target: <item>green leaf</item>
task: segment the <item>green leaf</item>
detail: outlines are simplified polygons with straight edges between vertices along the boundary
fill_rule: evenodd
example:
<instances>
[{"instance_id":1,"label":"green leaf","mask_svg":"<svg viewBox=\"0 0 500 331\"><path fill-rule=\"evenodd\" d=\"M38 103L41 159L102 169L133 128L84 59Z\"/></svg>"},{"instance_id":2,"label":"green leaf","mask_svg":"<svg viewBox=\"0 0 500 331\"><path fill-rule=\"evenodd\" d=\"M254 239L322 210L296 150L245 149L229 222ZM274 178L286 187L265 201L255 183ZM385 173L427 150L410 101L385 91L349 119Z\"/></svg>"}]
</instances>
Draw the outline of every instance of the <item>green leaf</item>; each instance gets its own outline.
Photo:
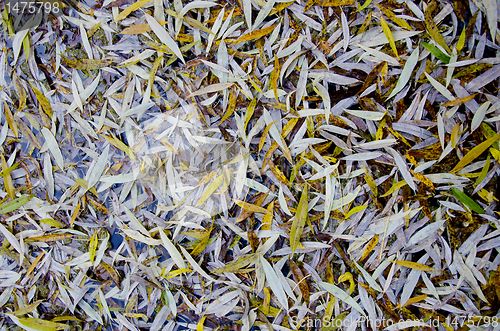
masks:
<instances>
[{"instance_id":1,"label":"green leaf","mask_svg":"<svg viewBox=\"0 0 500 331\"><path fill-rule=\"evenodd\" d=\"M15 199L8 202L3 203L0 207L0 214L5 214L16 210L23 205L29 201L35 196L33 195L24 195L20 197Z\"/></svg>"},{"instance_id":2,"label":"green leaf","mask_svg":"<svg viewBox=\"0 0 500 331\"><path fill-rule=\"evenodd\" d=\"M435 57L443 62L443 63L448 64L449 64L450 60L450 56L449 56L444 53L438 48L426 42L422 41L421 42L422 46L423 46L431 52Z\"/></svg>"},{"instance_id":3,"label":"green leaf","mask_svg":"<svg viewBox=\"0 0 500 331\"><path fill-rule=\"evenodd\" d=\"M483 208L464 193L454 188L451 188L451 190L454 195L457 199L471 210L475 212L480 214L484 214L485 212Z\"/></svg>"}]
</instances>

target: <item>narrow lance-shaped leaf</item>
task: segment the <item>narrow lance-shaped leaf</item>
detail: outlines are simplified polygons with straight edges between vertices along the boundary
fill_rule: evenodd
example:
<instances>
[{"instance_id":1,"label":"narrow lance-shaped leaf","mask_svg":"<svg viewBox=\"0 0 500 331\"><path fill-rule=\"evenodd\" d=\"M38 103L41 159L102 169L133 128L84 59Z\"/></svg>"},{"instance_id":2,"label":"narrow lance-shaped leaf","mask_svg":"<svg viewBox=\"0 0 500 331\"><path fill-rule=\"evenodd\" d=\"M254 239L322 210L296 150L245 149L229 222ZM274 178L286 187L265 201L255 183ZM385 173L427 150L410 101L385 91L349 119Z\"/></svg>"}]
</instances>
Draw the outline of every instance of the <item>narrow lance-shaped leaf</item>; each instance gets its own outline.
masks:
<instances>
[{"instance_id":1,"label":"narrow lance-shaped leaf","mask_svg":"<svg viewBox=\"0 0 500 331\"><path fill-rule=\"evenodd\" d=\"M433 19L433 11L438 7L437 3L433 0L427 7L425 11L425 23L427 30L429 34L432 38L433 39L449 53L451 53L451 50L444 39L440 33L438 28L435 23Z\"/></svg>"},{"instance_id":2,"label":"narrow lance-shaped leaf","mask_svg":"<svg viewBox=\"0 0 500 331\"><path fill-rule=\"evenodd\" d=\"M420 48L416 47L406 62L404 67L394 89L389 96L388 99L392 98L394 96L404 88L410 79L414 68L418 61L419 53L419 49Z\"/></svg>"},{"instance_id":3,"label":"narrow lance-shaped leaf","mask_svg":"<svg viewBox=\"0 0 500 331\"><path fill-rule=\"evenodd\" d=\"M480 214L484 214L485 212L483 208L472 199L464 193L460 191L455 188L451 188L451 190L455 197L466 206L473 211Z\"/></svg>"},{"instance_id":4,"label":"narrow lance-shaped leaf","mask_svg":"<svg viewBox=\"0 0 500 331\"><path fill-rule=\"evenodd\" d=\"M182 53L176 43L164 28L154 18L147 14L145 14L146 19L149 25L153 31L162 42L184 63L185 63Z\"/></svg>"},{"instance_id":5,"label":"narrow lance-shaped leaf","mask_svg":"<svg viewBox=\"0 0 500 331\"><path fill-rule=\"evenodd\" d=\"M381 17L381 24L383 31L386 36L393 51L397 58L399 59L399 57L396 45L395 44L394 38L390 29L388 25L383 17Z\"/></svg>"},{"instance_id":6,"label":"narrow lance-shaped leaf","mask_svg":"<svg viewBox=\"0 0 500 331\"><path fill-rule=\"evenodd\" d=\"M500 139L500 134L488 139L472 149L464 156L450 172L452 174L457 172L463 168L474 160L486 150L494 143L499 139Z\"/></svg>"},{"instance_id":7,"label":"narrow lance-shaped leaf","mask_svg":"<svg viewBox=\"0 0 500 331\"><path fill-rule=\"evenodd\" d=\"M308 210L308 188L307 183L305 183L303 192L298 205L297 210L292 226L290 234L290 244L292 252L295 252L299 244L302 233L307 220Z\"/></svg>"},{"instance_id":8,"label":"narrow lance-shaped leaf","mask_svg":"<svg viewBox=\"0 0 500 331\"><path fill-rule=\"evenodd\" d=\"M276 274L273 268L266 259L262 256L260 256L260 260L268 283L279 302L287 311L288 309L288 303L286 295L284 290L279 279Z\"/></svg>"},{"instance_id":9,"label":"narrow lance-shaped leaf","mask_svg":"<svg viewBox=\"0 0 500 331\"><path fill-rule=\"evenodd\" d=\"M318 284L334 296L339 299L345 302L364 316L366 317L365 313L359 304L351 297L348 294L338 287L332 284L325 282L321 282Z\"/></svg>"}]
</instances>

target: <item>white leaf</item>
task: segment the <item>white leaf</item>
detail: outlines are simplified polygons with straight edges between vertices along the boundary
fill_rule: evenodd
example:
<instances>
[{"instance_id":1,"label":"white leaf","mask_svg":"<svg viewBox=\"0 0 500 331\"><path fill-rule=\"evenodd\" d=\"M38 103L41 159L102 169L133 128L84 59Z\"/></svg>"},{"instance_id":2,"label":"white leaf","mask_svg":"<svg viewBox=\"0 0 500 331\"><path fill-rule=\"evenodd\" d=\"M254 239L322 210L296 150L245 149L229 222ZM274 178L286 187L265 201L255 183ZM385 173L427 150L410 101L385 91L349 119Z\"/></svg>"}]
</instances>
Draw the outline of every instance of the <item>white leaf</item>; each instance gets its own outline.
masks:
<instances>
[{"instance_id":1,"label":"white leaf","mask_svg":"<svg viewBox=\"0 0 500 331\"><path fill-rule=\"evenodd\" d=\"M2 233L4 237L20 254L22 254L22 250L20 246L20 244L14 235L0 223L0 232Z\"/></svg>"},{"instance_id":2,"label":"white leaf","mask_svg":"<svg viewBox=\"0 0 500 331\"><path fill-rule=\"evenodd\" d=\"M261 263L266 276L266 278L274 294L282 306L288 311L288 303L286 295L281 283L274 270L267 260L262 256L260 256Z\"/></svg>"},{"instance_id":3,"label":"white leaf","mask_svg":"<svg viewBox=\"0 0 500 331\"><path fill-rule=\"evenodd\" d=\"M438 231L438 230L444 223L444 221L439 221L431 224L419 231L410 238L407 243L407 247L409 247L420 242L422 240L429 237Z\"/></svg>"},{"instance_id":4,"label":"white leaf","mask_svg":"<svg viewBox=\"0 0 500 331\"><path fill-rule=\"evenodd\" d=\"M258 15L254 22L253 29L253 30L257 29L257 28L269 14L273 8L276 1L277 0L270 0L266 1L264 6L260 10Z\"/></svg>"},{"instance_id":5,"label":"white leaf","mask_svg":"<svg viewBox=\"0 0 500 331\"><path fill-rule=\"evenodd\" d=\"M161 231L160 229L159 233L164 246L173 260L179 268L180 269L186 268L186 266L184 260L181 255L173 244L168 238L162 229Z\"/></svg>"},{"instance_id":6,"label":"white leaf","mask_svg":"<svg viewBox=\"0 0 500 331\"><path fill-rule=\"evenodd\" d=\"M182 16L183 16L190 10L196 8L209 8L217 5L217 3L209 1L191 1L193 2L188 2L188 4L182 8L182 10L178 13Z\"/></svg>"},{"instance_id":7,"label":"white leaf","mask_svg":"<svg viewBox=\"0 0 500 331\"><path fill-rule=\"evenodd\" d=\"M326 282L321 282L318 284L334 296L339 299L345 302L364 316L366 317L366 314L356 301L345 292L341 289L334 285Z\"/></svg>"},{"instance_id":8,"label":"white leaf","mask_svg":"<svg viewBox=\"0 0 500 331\"><path fill-rule=\"evenodd\" d=\"M43 167L44 177L46 184L46 188L48 195L50 199L53 199L54 195L54 179L52 171L52 164L50 159L50 155L46 152L44 158L44 163Z\"/></svg>"},{"instance_id":9,"label":"white leaf","mask_svg":"<svg viewBox=\"0 0 500 331\"><path fill-rule=\"evenodd\" d=\"M52 134L50 130L49 130L45 127L43 127L41 131L45 139L48 146L48 148L54 157L56 163L60 170L64 170L64 160L60 149L58 143Z\"/></svg>"},{"instance_id":10,"label":"white leaf","mask_svg":"<svg viewBox=\"0 0 500 331\"><path fill-rule=\"evenodd\" d=\"M108 160L109 162L108 157L110 146L111 145L107 145L105 149L101 155L100 155L91 172L88 178L88 189L92 188L99 180L102 174L106 167Z\"/></svg>"},{"instance_id":11,"label":"white leaf","mask_svg":"<svg viewBox=\"0 0 500 331\"><path fill-rule=\"evenodd\" d=\"M300 72L299 79L297 85L296 97L295 102L295 108L298 108L306 91L307 78L308 74L308 61L306 56L302 65L302 67Z\"/></svg>"},{"instance_id":12,"label":"white leaf","mask_svg":"<svg viewBox=\"0 0 500 331\"><path fill-rule=\"evenodd\" d=\"M343 48L344 46L344 52L347 52L347 49L349 45L350 37L349 27L348 23L347 18L344 12L342 10L341 15L341 17L342 27L344 39Z\"/></svg>"},{"instance_id":13,"label":"white leaf","mask_svg":"<svg viewBox=\"0 0 500 331\"><path fill-rule=\"evenodd\" d=\"M427 78L433 87L437 90L450 101L454 101L456 99L455 98L451 92L445 87L440 83L429 75L428 73L424 71L424 73Z\"/></svg>"},{"instance_id":14,"label":"white leaf","mask_svg":"<svg viewBox=\"0 0 500 331\"><path fill-rule=\"evenodd\" d=\"M25 29L16 33L14 37L12 45L13 49L13 53L14 59L12 63L11 62L11 66L15 65L18 59L21 49L22 43L27 34L29 30L30 29Z\"/></svg>"},{"instance_id":15,"label":"white leaf","mask_svg":"<svg viewBox=\"0 0 500 331\"><path fill-rule=\"evenodd\" d=\"M154 18L147 14L144 14L150 27L160 40L163 43L184 63L185 63L182 53L176 43L163 27L157 22Z\"/></svg>"},{"instance_id":16,"label":"white leaf","mask_svg":"<svg viewBox=\"0 0 500 331\"><path fill-rule=\"evenodd\" d=\"M387 148L391 153L392 154L396 164L398 167L404 179L412 189L416 192L417 190L416 186L413 180L413 178L410 172L409 171L408 166L407 164L399 153L395 150L389 147L387 147Z\"/></svg>"},{"instance_id":17,"label":"white leaf","mask_svg":"<svg viewBox=\"0 0 500 331\"><path fill-rule=\"evenodd\" d=\"M394 89L389 96L388 99L392 98L394 96L404 88L410 79L414 68L418 61L419 54L419 50L418 45L413 51L412 53L406 62L396 85Z\"/></svg>"},{"instance_id":18,"label":"white leaf","mask_svg":"<svg viewBox=\"0 0 500 331\"><path fill-rule=\"evenodd\" d=\"M213 84L200 89L192 93L188 96L188 98L199 95L216 92L226 89L232 86L235 83L219 83L217 84Z\"/></svg>"},{"instance_id":19,"label":"white leaf","mask_svg":"<svg viewBox=\"0 0 500 331\"><path fill-rule=\"evenodd\" d=\"M477 110L472 120L471 125L471 132L475 131L481 124L484 119L484 118L491 103L489 101L484 103L477 109Z\"/></svg>"},{"instance_id":20,"label":"white leaf","mask_svg":"<svg viewBox=\"0 0 500 331\"><path fill-rule=\"evenodd\" d=\"M492 40L496 40L497 29L498 19L498 4L497 0L482 0L483 4L485 8L485 11L492 38Z\"/></svg>"},{"instance_id":21,"label":"white leaf","mask_svg":"<svg viewBox=\"0 0 500 331\"><path fill-rule=\"evenodd\" d=\"M378 121L382 119L384 117L385 113L372 111L364 111L354 110L344 109L344 111L354 116L362 118L366 120Z\"/></svg>"}]
</instances>

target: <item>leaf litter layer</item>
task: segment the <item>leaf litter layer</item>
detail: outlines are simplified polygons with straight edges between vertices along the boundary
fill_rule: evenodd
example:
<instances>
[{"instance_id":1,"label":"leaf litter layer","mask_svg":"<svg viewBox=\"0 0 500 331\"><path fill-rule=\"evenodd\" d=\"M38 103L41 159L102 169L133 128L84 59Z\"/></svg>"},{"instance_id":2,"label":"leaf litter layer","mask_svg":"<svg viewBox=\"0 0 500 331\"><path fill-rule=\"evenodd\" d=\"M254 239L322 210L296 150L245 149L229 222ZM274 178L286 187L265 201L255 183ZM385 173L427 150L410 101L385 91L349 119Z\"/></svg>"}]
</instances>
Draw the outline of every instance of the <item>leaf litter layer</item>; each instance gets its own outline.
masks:
<instances>
[{"instance_id":1,"label":"leaf litter layer","mask_svg":"<svg viewBox=\"0 0 500 331\"><path fill-rule=\"evenodd\" d=\"M378 329L384 320L397 324L391 328L497 330L500 304L499 151L500 128L498 3L494 0L440 2L324 0L296 1L256 0L226 1L92 1L67 3L62 15L28 16L16 22L3 3L0 66L1 218L0 321L2 329L49 330L65 329L236 330L335 329Z\"/></svg>"}]
</instances>

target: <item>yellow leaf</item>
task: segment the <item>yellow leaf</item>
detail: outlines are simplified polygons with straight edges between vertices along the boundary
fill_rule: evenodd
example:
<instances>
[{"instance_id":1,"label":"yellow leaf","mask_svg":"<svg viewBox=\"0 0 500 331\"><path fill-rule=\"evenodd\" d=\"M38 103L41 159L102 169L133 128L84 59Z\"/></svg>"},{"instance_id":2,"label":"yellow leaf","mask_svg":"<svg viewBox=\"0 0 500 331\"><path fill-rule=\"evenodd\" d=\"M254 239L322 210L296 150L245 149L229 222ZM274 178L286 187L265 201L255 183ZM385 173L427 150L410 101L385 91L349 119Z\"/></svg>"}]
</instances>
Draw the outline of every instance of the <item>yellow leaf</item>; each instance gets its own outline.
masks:
<instances>
[{"instance_id":1,"label":"yellow leaf","mask_svg":"<svg viewBox=\"0 0 500 331\"><path fill-rule=\"evenodd\" d=\"M375 197L379 196L378 195L378 189L376 184L372 176L369 175L366 168L365 169L365 174L364 178L370 189Z\"/></svg>"},{"instance_id":2,"label":"yellow leaf","mask_svg":"<svg viewBox=\"0 0 500 331\"><path fill-rule=\"evenodd\" d=\"M309 286L307 282L307 277L304 276L301 270L297 265L292 259L291 260L290 258L289 263L294 279L298 284L298 285L303 297L306 304L308 307L310 300L310 295Z\"/></svg>"},{"instance_id":3,"label":"yellow leaf","mask_svg":"<svg viewBox=\"0 0 500 331\"><path fill-rule=\"evenodd\" d=\"M427 186L432 190L434 190L434 184L426 177L420 173L417 173L410 169L411 174L418 180L425 184Z\"/></svg>"},{"instance_id":4,"label":"yellow leaf","mask_svg":"<svg viewBox=\"0 0 500 331\"><path fill-rule=\"evenodd\" d=\"M136 10L152 1L153 0L141 0L139 1L134 3L129 6L119 13L116 17L114 21L117 22L125 18L131 13Z\"/></svg>"},{"instance_id":5,"label":"yellow leaf","mask_svg":"<svg viewBox=\"0 0 500 331\"><path fill-rule=\"evenodd\" d=\"M472 100L477 94L478 93L474 93L474 94L464 97L453 100L445 103L440 106L444 107L452 107L461 105L467 102Z\"/></svg>"},{"instance_id":6,"label":"yellow leaf","mask_svg":"<svg viewBox=\"0 0 500 331\"><path fill-rule=\"evenodd\" d=\"M203 327L204 322L207 317L207 315L204 315L200 320L197 325L196 331L203 331L204 329L204 325Z\"/></svg>"},{"instance_id":7,"label":"yellow leaf","mask_svg":"<svg viewBox=\"0 0 500 331\"><path fill-rule=\"evenodd\" d=\"M366 246L362 256L360 260L363 261L374 249L378 243L379 236L378 234L374 236Z\"/></svg>"},{"instance_id":8,"label":"yellow leaf","mask_svg":"<svg viewBox=\"0 0 500 331\"><path fill-rule=\"evenodd\" d=\"M258 92L262 94L264 94L264 93L259 85L255 82L252 79L251 75L249 75L248 78L251 84L257 91Z\"/></svg>"},{"instance_id":9,"label":"yellow leaf","mask_svg":"<svg viewBox=\"0 0 500 331\"><path fill-rule=\"evenodd\" d=\"M270 33L279 23L276 23L266 28L261 29L252 31L249 33L243 35L236 40L234 41L228 42L229 45L229 43L233 44L237 44L241 42L244 42L260 38Z\"/></svg>"},{"instance_id":10,"label":"yellow leaf","mask_svg":"<svg viewBox=\"0 0 500 331\"><path fill-rule=\"evenodd\" d=\"M95 187L88 189L88 181L84 179L78 178L76 178L75 181L77 184L86 190L88 190L96 196L98 196L97 192L95 188Z\"/></svg>"},{"instance_id":11,"label":"yellow leaf","mask_svg":"<svg viewBox=\"0 0 500 331\"><path fill-rule=\"evenodd\" d=\"M465 44L466 34L466 30L465 27L462 31L458 41L456 45L456 49L459 54L463 48Z\"/></svg>"},{"instance_id":12,"label":"yellow leaf","mask_svg":"<svg viewBox=\"0 0 500 331\"><path fill-rule=\"evenodd\" d=\"M427 295L425 294L415 297L411 298L402 306L405 307L424 300L427 298ZM399 304L396 308L401 308Z\"/></svg>"},{"instance_id":13,"label":"yellow leaf","mask_svg":"<svg viewBox=\"0 0 500 331\"><path fill-rule=\"evenodd\" d=\"M7 103L4 100L4 112L6 116L6 120L15 137L17 138L19 135L18 127L16 123L15 119Z\"/></svg>"},{"instance_id":14,"label":"yellow leaf","mask_svg":"<svg viewBox=\"0 0 500 331\"><path fill-rule=\"evenodd\" d=\"M213 35L214 33L208 28L200 22L188 16L184 16L183 19L184 21L190 25L195 28Z\"/></svg>"},{"instance_id":15,"label":"yellow leaf","mask_svg":"<svg viewBox=\"0 0 500 331\"><path fill-rule=\"evenodd\" d=\"M363 210L367 208L369 206L365 205L360 205L362 206L357 206L353 208L345 215L345 219L347 219L354 214Z\"/></svg>"},{"instance_id":16,"label":"yellow leaf","mask_svg":"<svg viewBox=\"0 0 500 331\"><path fill-rule=\"evenodd\" d=\"M36 309L40 303L41 303L45 300L38 300L29 305L19 309L11 314L14 314L12 315L21 316L27 314Z\"/></svg>"},{"instance_id":17,"label":"yellow leaf","mask_svg":"<svg viewBox=\"0 0 500 331\"><path fill-rule=\"evenodd\" d=\"M246 210L256 213L261 213L268 214L269 212L268 210L262 207L243 201L235 199L232 200L237 204L237 205Z\"/></svg>"},{"instance_id":18,"label":"yellow leaf","mask_svg":"<svg viewBox=\"0 0 500 331\"><path fill-rule=\"evenodd\" d=\"M298 123L299 119L298 117L295 117L290 119L283 129L281 135L283 139L291 132L297 123Z\"/></svg>"},{"instance_id":19,"label":"yellow leaf","mask_svg":"<svg viewBox=\"0 0 500 331\"><path fill-rule=\"evenodd\" d=\"M400 26L408 30L413 30L413 29L405 20L398 17L389 9L384 7L377 4L376 6L390 19L395 23Z\"/></svg>"},{"instance_id":20,"label":"yellow leaf","mask_svg":"<svg viewBox=\"0 0 500 331\"><path fill-rule=\"evenodd\" d=\"M362 4L364 5L358 6L358 7L356 11L358 12L364 9L370 4L372 0L364 0L366 1ZM371 12L370 13L371 15Z\"/></svg>"},{"instance_id":21,"label":"yellow leaf","mask_svg":"<svg viewBox=\"0 0 500 331\"><path fill-rule=\"evenodd\" d=\"M45 255L45 253L43 250L42 253L38 255L31 265L30 266L26 273L25 277L29 276L33 271L41 260Z\"/></svg>"},{"instance_id":22,"label":"yellow leaf","mask_svg":"<svg viewBox=\"0 0 500 331\"><path fill-rule=\"evenodd\" d=\"M175 271L171 271L163 278L167 279L170 279L184 273L192 272L193 270L186 268L180 268L182 269L173 270Z\"/></svg>"},{"instance_id":23,"label":"yellow leaf","mask_svg":"<svg viewBox=\"0 0 500 331\"><path fill-rule=\"evenodd\" d=\"M102 137L109 142L114 146L119 149L126 153L133 161L137 161L137 159L135 155L129 146L128 146L116 137L113 135L110 137L101 134Z\"/></svg>"},{"instance_id":24,"label":"yellow leaf","mask_svg":"<svg viewBox=\"0 0 500 331\"><path fill-rule=\"evenodd\" d=\"M297 1L287 1L289 2L276 3L276 4L272 10L269 15L271 16L279 12L295 3Z\"/></svg>"},{"instance_id":25,"label":"yellow leaf","mask_svg":"<svg viewBox=\"0 0 500 331\"><path fill-rule=\"evenodd\" d=\"M40 143L31 130L24 122L24 121L20 119L18 120L19 128L24 136L24 137L28 139L31 144L35 147L39 149L41 149L41 147Z\"/></svg>"},{"instance_id":26,"label":"yellow leaf","mask_svg":"<svg viewBox=\"0 0 500 331\"><path fill-rule=\"evenodd\" d=\"M453 331L454 329L448 325L448 324L443 321L442 323L441 321L441 323L446 330L447 331ZM409 301L412 299L408 300Z\"/></svg>"},{"instance_id":27,"label":"yellow leaf","mask_svg":"<svg viewBox=\"0 0 500 331\"><path fill-rule=\"evenodd\" d=\"M407 182L403 180L396 183L384 194L380 197L385 197L389 195L398 190L405 185L407 185Z\"/></svg>"},{"instance_id":28,"label":"yellow leaf","mask_svg":"<svg viewBox=\"0 0 500 331\"><path fill-rule=\"evenodd\" d=\"M482 199L491 204L494 201L492 200L499 201L494 195L493 196L494 192L490 192L484 189L481 189L478 193L478 194Z\"/></svg>"},{"instance_id":29,"label":"yellow leaf","mask_svg":"<svg viewBox=\"0 0 500 331\"><path fill-rule=\"evenodd\" d=\"M293 254L297 248L299 244L302 233L307 220L308 212L308 187L306 182L297 208L297 209L292 225L290 235L290 246Z\"/></svg>"},{"instance_id":30,"label":"yellow leaf","mask_svg":"<svg viewBox=\"0 0 500 331\"><path fill-rule=\"evenodd\" d=\"M209 230L205 233L204 237L198 245L192 250L191 255L195 256L203 252L206 247L208 244L210 239L210 235L213 228L213 223L214 225L213 221L212 224Z\"/></svg>"},{"instance_id":31,"label":"yellow leaf","mask_svg":"<svg viewBox=\"0 0 500 331\"><path fill-rule=\"evenodd\" d=\"M429 272L434 270L434 268L428 266L420 263L408 261L405 261L397 260L396 263L397 264L408 268L415 269L422 271L429 271Z\"/></svg>"},{"instance_id":32,"label":"yellow leaf","mask_svg":"<svg viewBox=\"0 0 500 331\"><path fill-rule=\"evenodd\" d=\"M270 169L272 173L276 176L278 180L287 186L290 186L290 182L289 181L280 169L277 168L271 160L269 160L268 163Z\"/></svg>"},{"instance_id":33,"label":"yellow leaf","mask_svg":"<svg viewBox=\"0 0 500 331\"><path fill-rule=\"evenodd\" d=\"M146 319L149 317L144 314L140 313L124 313L123 315L130 318L146 318Z\"/></svg>"},{"instance_id":34,"label":"yellow leaf","mask_svg":"<svg viewBox=\"0 0 500 331\"><path fill-rule=\"evenodd\" d=\"M226 111L222 118L220 123L222 124L224 122L232 115L234 111L236 106L236 102L238 94L237 92L233 90L232 93L230 93L228 106Z\"/></svg>"},{"instance_id":35,"label":"yellow leaf","mask_svg":"<svg viewBox=\"0 0 500 331\"><path fill-rule=\"evenodd\" d=\"M8 194L11 199L15 199L15 191L13 185L12 178L10 174L11 173L6 170L8 170L8 166L4 156L3 154L0 155L1 159L2 173L3 173L4 185L6 190Z\"/></svg>"},{"instance_id":36,"label":"yellow leaf","mask_svg":"<svg viewBox=\"0 0 500 331\"><path fill-rule=\"evenodd\" d=\"M437 7L437 3L433 0L427 7L425 11L425 25L429 34L432 38L437 43L441 46L450 54L451 54L451 50L444 39L440 33L438 28L435 23L433 19L433 12Z\"/></svg>"},{"instance_id":37,"label":"yellow leaf","mask_svg":"<svg viewBox=\"0 0 500 331\"><path fill-rule=\"evenodd\" d=\"M121 285L118 273L116 272L115 268L114 268L108 264L101 262L100 265L101 266L109 273L113 281L117 286L117 287L121 289Z\"/></svg>"},{"instance_id":38,"label":"yellow leaf","mask_svg":"<svg viewBox=\"0 0 500 331\"><path fill-rule=\"evenodd\" d=\"M500 134L497 134L497 135L493 137L488 139L472 149L465 155L451 171L451 173L456 173L474 160L479 156L494 143L500 138Z\"/></svg>"},{"instance_id":39,"label":"yellow leaf","mask_svg":"<svg viewBox=\"0 0 500 331\"><path fill-rule=\"evenodd\" d=\"M202 196L196 205L196 207L197 207L207 200L215 191L220 185L221 184L223 180L224 174L221 174L207 187Z\"/></svg>"},{"instance_id":40,"label":"yellow leaf","mask_svg":"<svg viewBox=\"0 0 500 331\"><path fill-rule=\"evenodd\" d=\"M44 94L34 87L34 86L30 81L29 83L32 89L35 94L38 101L49 118L52 118L53 112L50 104L48 100Z\"/></svg>"},{"instance_id":41,"label":"yellow leaf","mask_svg":"<svg viewBox=\"0 0 500 331\"><path fill-rule=\"evenodd\" d=\"M353 0L317 0L316 3L316 5L323 7L346 6L344 5L352 5L356 2Z\"/></svg>"},{"instance_id":42,"label":"yellow leaf","mask_svg":"<svg viewBox=\"0 0 500 331\"><path fill-rule=\"evenodd\" d=\"M496 149L492 148L489 149L489 150L491 154L496 160L500 162L500 151Z\"/></svg>"},{"instance_id":43,"label":"yellow leaf","mask_svg":"<svg viewBox=\"0 0 500 331\"><path fill-rule=\"evenodd\" d=\"M265 214L262 220L262 225L261 230L271 230L271 227L273 218L274 204L274 199L269 205L268 203L267 210L269 212L265 213Z\"/></svg>"},{"instance_id":44,"label":"yellow leaf","mask_svg":"<svg viewBox=\"0 0 500 331\"><path fill-rule=\"evenodd\" d=\"M265 143L266 138L268 133L272 126L276 121L275 121L266 126L266 127L263 132L259 142L259 152L261 151Z\"/></svg>"},{"instance_id":45,"label":"yellow leaf","mask_svg":"<svg viewBox=\"0 0 500 331\"><path fill-rule=\"evenodd\" d=\"M19 105L18 110L23 110L26 106L26 102L27 96L26 91L21 83L21 79L16 75L14 75L13 82L16 88L16 89L18 96Z\"/></svg>"},{"instance_id":46,"label":"yellow leaf","mask_svg":"<svg viewBox=\"0 0 500 331\"><path fill-rule=\"evenodd\" d=\"M376 134L376 140L381 140L383 137L384 131L386 120L385 116L380 123L380 125L378 127ZM384 63L387 64L387 62Z\"/></svg>"},{"instance_id":47,"label":"yellow leaf","mask_svg":"<svg viewBox=\"0 0 500 331\"><path fill-rule=\"evenodd\" d=\"M353 292L355 288L355 283L353 277L353 276L350 272L346 272L338 278L338 283L342 282L349 281L350 285L349 291L351 291L348 294L354 293Z\"/></svg>"},{"instance_id":48,"label":"yellow leaf","mask_svg":"<svg viewBox=\"0 0 500 331\"><path fill-rule=\"evenodd\" d=\"M70 326L65 324L53 322L45 320L34 318L19 318L19 323L29 328L44 331L50 331L61 330L69 328Z\"/></svg>"},{"instance_id":49,"label":"yellow leaf","mask_svg":"<svg viewBox=\"0 0 500 331\"><path fill-rule=\"evenodd\" d=\"M97 247L98 241L98 237L97 235L98 231L95 231L91 237L90 239L89 248L89 252L90 262L93 264Z\"/></svg>"},{"instance_id":50,"label":"yellow leaf","mask_svg":"<svg viewBox=\"0 0 500 331\"><path fill-rule=\"evenodd\" d=\"M244 123L244 130L246 131L247 126L254 113L257 102L257 97L254 97L250 103L248 107L245 112Z\"/></svg>"},{"instance_id":51,"label":"yellow leaf","mask_svg":"<svg viewBox=\"0 0 500 331\"><path fill-rule=\"evenodd\" d=\"M307 4L304 7L303 13L304 13L314 5L316 4L317 0L308 0Z\"/></svg>"},{"instance_id":52,"label":"yellow leaf","mask_svg":"<svg viewBox=\"0 0 500 331\"><path fill-rule=\"evenodd\" d=\"M266 287L263 288L264 292L264 298L262 306L263 313L267 316L269 314L270 304L271 297L269 289Z\"/></svg>"},{"instance_id":53,"label":"yellow leaf","mask_svg":"<svg viewBox=\"0 0 500 331\"><path fill-rule=\"evenodd\" d=\"M73 224L79 214L79 213L81 206L81 201L78 201L77 205L76 206L74 211L70 220L70 227L73 227Z\"/></svg>"},{"instance_id":54,"label":"yellow leaf","mask_svg":"<svg viewBox=\"0 0 500 331\"><path fill-rule=\"evenodd\" d=\"M57 234L54 234L41 236L29 237L24 240L27 242L46 242L44 243L64 240L72 237L74 235L67 233L61 233Z\"/></svg>"},{"instance_id":55,"label":"yellow leaf","mask_svg":"<svg viewBox=\"0 0 500 331\"><path fill-rule=\"evenodd\" d=\"M79 70L97 70L108 66L112 63L112 59L102 60L95 60L85 59L75 60L64 57L62 57L69 67Z\"/></svg>"},{"instance_id":56,"label":"yellow leaf","mask_svg":"<svg viewBox=\"0 0 500 331\"><path fill-rule=\"evenodd\" d=\"M237 260L227 264L225 267L215 270L214 273L222 273L226 272L233 273L249 265L254 263L259 257L260 256L256 253L251 253L253 254L247 254L237 259Z\"/></svg>"},{"instance_id":57,"label":"yellow leaf","mask_svg":"<svg viewBox=\"0 0 500 331\"><path fill-rule=\"evenodd\" d=\"M386 36L393 51L397 58L399 59L399 57L395 43L395 42L390 29L385 20L382 16L381 19L381 24L383 31Z\"/></svg>"},{"instance_id":58,"label":"yellow leaf","mask_svg":"<svg viewBox=\"0 0 500 331\"><path fill-rule=\"evenodd\" d=\"M451 141L452 148L455 148L457 144L458 140L458 136L460 125L458 122L454 127L452 131L450 139Z\"/></svg>"}]
</instances>

